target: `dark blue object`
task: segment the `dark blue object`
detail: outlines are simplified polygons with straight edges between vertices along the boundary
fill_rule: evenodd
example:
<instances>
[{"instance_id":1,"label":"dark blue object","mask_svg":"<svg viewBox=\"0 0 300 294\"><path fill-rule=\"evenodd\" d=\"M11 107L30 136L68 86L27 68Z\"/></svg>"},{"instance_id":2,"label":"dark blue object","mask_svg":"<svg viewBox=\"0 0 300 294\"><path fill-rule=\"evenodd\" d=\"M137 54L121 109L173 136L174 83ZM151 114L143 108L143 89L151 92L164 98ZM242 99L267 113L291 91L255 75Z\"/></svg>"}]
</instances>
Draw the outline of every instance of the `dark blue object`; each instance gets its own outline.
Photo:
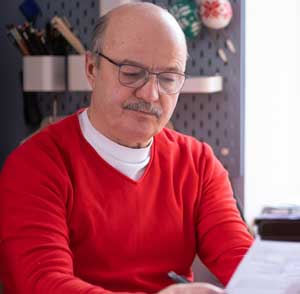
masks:
<instances>
[{"instance_id":1,"label":"dark blue object","mask_svg":"<svg viewBox=\"0 0 300 294\"><path fill-rule=\"evenodd\" d=\"M176 283L189 283L191 282L184 277L180 275L179 275L173 271L169 271L171 272L168 272L168 277L174 281Z\"/></svg>"},{"instance_id":2,"label":"dark blue object","mask_svg":"<svg viewBox=\"0 0 300 294\"><path fill-rule=\"evenodd\" d=\"M24 0L19 7L20 10L27 20L28 21L34 24L38 16L42 14L41 10L37 3L33 0Z\"/></svg>"}]
</instances>

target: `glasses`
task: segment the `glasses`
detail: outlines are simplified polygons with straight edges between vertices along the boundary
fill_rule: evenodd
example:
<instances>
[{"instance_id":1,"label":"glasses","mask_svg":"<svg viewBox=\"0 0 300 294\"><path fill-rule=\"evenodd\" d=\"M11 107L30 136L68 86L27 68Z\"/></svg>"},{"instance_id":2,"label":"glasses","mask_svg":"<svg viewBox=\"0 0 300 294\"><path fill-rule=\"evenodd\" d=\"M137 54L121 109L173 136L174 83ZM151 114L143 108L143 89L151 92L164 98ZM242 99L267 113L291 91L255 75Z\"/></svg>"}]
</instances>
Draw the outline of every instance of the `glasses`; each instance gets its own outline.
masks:
<instances>
[{"instance_id":1,"label":"glasses","mask_svg":"<svg viewBox=\"0 0 300 294\"><path fill-rule=\"evenodd\" d=\"M186 77L185 74L174 72L151 72L145 68L137 65L128 64L124 63L118 63L113 60L100 52L94 52L98 55L104 58L111 63L118 67L119 67L119 71L118 76L120 84L132 88L138 88L143 86L147 83L150 78L150 75L156 75L157 79L157 83L158 89L160 94L174 94L179 92L183 86Z\"/></svg>"}]
</instances>

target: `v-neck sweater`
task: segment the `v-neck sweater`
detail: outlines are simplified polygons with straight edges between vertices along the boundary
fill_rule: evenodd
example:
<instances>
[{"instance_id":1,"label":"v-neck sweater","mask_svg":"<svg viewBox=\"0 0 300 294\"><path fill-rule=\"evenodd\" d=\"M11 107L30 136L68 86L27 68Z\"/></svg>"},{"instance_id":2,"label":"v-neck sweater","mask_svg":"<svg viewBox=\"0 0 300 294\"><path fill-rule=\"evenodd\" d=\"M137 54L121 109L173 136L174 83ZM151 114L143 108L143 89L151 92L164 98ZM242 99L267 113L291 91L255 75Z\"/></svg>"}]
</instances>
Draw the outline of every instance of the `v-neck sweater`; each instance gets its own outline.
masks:
<instances>
[{"instance_id":1,"label":"v-neck sweater","mask_svg":"<svg viewBox=\"0 0 300 294\"><path fill-rule=\"evenodd\" d=\"M172 283L166 274L172 270L192 280L191 265L197 253L204 264L225 284L252 243L252 239L238 212L226 171L217 159L208 145L174 131L164 129L154 137L150 160L143 175L137 181L129 178L103 160L81 134L77 113L48 127L21 145L9 156L1 173L0 182L0 280L4 285L5 293L41 293L45 294L80 293L139 292L150 293L157 292Z\"/></svg>"}]
</instances>

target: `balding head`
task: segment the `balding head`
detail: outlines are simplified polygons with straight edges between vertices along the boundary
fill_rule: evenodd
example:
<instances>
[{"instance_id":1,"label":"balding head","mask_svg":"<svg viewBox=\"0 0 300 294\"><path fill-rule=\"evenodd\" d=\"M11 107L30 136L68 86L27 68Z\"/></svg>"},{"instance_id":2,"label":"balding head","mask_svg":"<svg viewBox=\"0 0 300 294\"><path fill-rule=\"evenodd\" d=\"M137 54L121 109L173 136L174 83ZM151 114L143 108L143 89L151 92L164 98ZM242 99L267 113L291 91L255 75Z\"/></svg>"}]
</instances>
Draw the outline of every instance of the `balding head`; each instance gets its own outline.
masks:
<instances>
[{"instance_id":1,"label":"balding head","mask_svg":"<svg viewBox=\"0 0 300 294\"><path fill-rule=\"evenodd\" d=\"M93 54L88 53L86 60L86 73L92 89L91 103L89 115L95 128L107 137L120 144L131 147L143 147L147 146L151 138L163 128L170 118L176 105L180 89L183 85L187 54L187 49L185 37L175 18L165 10L155 5L147 3L138 3L119 6L100 19L95 31L92 47ZM101 57L100 67L98 64Z\"/></svg>"},{"instance_id":2,"label":"balding head","mask_svg":"<svg viewBox=\"0 0 300 294\"><path fill-rule=\"evenodd\" d=\"M114 32L118 36L128 32L130 29L130 35L136 35L138 38L138 34L144 35L148 34L149 37L159 34L164 34L175 41L181 44L185 51L187 57L187 49L186 40L183 32L175 18L165 9L150 3L132 3L119 6L101 17L97 22L93 34L90 48L91 52L103 51L105 46L110 40ZM127 28L127 32L123 30ZM136 41L142 41L141 39Z\"/></svg>"}]
</instances>

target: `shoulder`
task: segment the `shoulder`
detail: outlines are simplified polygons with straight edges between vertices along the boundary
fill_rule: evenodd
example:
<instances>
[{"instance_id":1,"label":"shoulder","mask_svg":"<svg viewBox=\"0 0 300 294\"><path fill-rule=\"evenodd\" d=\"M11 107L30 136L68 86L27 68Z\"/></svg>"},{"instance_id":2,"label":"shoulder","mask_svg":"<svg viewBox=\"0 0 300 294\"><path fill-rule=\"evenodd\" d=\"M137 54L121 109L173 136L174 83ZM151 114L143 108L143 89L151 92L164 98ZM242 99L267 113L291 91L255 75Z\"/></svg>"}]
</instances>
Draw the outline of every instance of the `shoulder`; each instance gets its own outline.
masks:
<instances>
[{"instance_id":1,"label":"shoulder","mask_svg":"<svg viewBox=\"0 0 300 294\"><path fill-rule=\"evenodd\" d=\"M213 151L211 147L206 143L202 142L191 136L180 133L174 130L169 129L165 127L159 134L155 136L155 140L158 149L167 150L170 152L178 152L181 154L189 153L187 154L193 154L198 157L214 157Z\"/></svg>"},{"instance_id":2,"label":"shoulder","mask_svg":"<svg viewBox=\"0 0 300 294\"><path fill-rule=\"evenodd\" d=\"M8 156L2 169L2 173L7 172L17 171L18 175L21 172L25 173L30 170L34 171L34 170L38 171L43 169L62 168L64 164L65 151L72 145L72 141L75 140L78 135L76 130L77 118L76 114L72 114L66 118L45 128L32 136L20 145Z\"/></svg>"}]
</instances>

